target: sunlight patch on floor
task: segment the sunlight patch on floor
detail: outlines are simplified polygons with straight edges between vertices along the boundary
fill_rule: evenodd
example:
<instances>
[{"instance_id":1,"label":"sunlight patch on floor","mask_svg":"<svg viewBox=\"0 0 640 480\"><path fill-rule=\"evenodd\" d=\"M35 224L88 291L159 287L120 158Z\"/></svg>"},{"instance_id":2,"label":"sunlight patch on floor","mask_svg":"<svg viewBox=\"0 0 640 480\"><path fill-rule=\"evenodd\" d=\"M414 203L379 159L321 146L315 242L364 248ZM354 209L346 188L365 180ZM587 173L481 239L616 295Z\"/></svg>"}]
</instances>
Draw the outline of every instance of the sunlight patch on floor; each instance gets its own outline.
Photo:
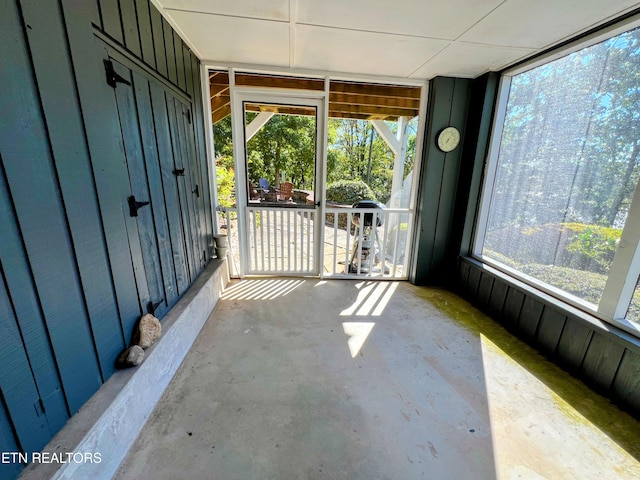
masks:
<instances>
[{"instance_id":1,"label":"sunlight patch on floor","mask_svg":"<svg viewBox=\"0 0 640 480\"><path fill-rule=\"evenodd\" d=\"M363 346L375 325L375 322L343 322L343 329L345 334L350 337L347 342L351 357L354 358L359 354Z\"/></svg>"},{"instance_id":2,"label":"sunlight patch on floor","mask_svg":"<svg viewBox=\"0 0 640 480\"><path fill-rule=\"evenodd\" d=\"M606 434L535 376L528 371L487 337L481 334L480 339L495 458L498 478L564 478L597 479L610 478L611 472L616 472L616 479L640 479L640 463ZM584 460L593 457L601 459L597 464Z\"/></svg>"},{"instance_id":3,"label":"sunlight patch on floor","mask_svg":"<svg viewBox=\"0 0 640 480\"><path fill-rule=\"evenodd\" d=\"M222 298L226 300L270 300L287 295L306 282L305 280L297 279L291 279L289 280L283 279L255 280L243 280L234 284L224 292Z\"/></svg>"},{"instance_id":4,"label":"sunlight patch on floor","mask_svg":"<svg viewBox=\"0 0 640 480\"><path fill-rule=\"evenodd\" d=\"M400 282L359 282L355 285L359 292L356 299L353 304L341 312L339 316L380 316L391 299Z\"/></svg>"}]
</instances>

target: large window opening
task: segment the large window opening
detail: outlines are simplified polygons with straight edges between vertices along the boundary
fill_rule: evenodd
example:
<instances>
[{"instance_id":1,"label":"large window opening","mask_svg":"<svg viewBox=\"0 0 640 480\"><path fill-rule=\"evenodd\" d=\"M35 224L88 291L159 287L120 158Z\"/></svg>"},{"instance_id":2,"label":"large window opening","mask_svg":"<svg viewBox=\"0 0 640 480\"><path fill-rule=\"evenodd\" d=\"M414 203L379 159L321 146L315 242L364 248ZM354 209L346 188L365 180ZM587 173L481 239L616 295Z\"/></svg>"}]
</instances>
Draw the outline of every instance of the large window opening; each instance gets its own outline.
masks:
<instances>
[{"instance_id":1,"label":"large window opening","mask_svg":"<svg viewBox=\"0 0 640 480\"><path fill-rule=\"evenodd\" d=\"M598 313L608 319L639 321L640 293L633 293L639 270L634 254L620 253L621 247L636 250L640 219L634 199L640 176L640 28L633 28L547 63L503 77L500 111L492 147L490 168L484 195L475 253L484 260L506 269L529 282L584 308Z\"/></svg>"}]
</instances>

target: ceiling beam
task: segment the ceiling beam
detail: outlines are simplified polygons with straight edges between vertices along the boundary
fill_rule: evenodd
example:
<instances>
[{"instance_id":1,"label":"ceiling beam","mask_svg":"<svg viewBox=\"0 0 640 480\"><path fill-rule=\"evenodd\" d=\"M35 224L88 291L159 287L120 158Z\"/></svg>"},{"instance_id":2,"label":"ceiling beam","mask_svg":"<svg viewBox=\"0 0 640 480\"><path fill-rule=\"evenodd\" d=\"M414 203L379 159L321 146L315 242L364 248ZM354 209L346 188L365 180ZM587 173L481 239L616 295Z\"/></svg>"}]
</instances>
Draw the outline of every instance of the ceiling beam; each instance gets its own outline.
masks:
<instances>
[{"instance_id":1,"label":"ceiling beam","mask_svg":"<svg viewBox=\"0 0 640 480\"><path fill-rule=\"evenodd\" d=\"M330 104L329 111L336 111L348 113L352 113L387 116L404 116L413 117L418 115L419 111L400 108L385 107L381 107L362 105L334 104Z\"/></svg>"},{"instance_id":2,"label":"ceiling beam","mask_svg":"<svg viewBox=\"0 0 640 480\"><path fill-rule=\"evenodd\" d=\"M229 104L212 113L212 123L215 124L221 120L225 118L231 114L231 105Z\"/></svg>"},{"instance_id":3,"label":"ceiling beam","mask_svg":"<svg viewBox=\"0 0 640 480\"><path fill-rule=\"evenodd\" d=\"M314 108L297 107L277 105L255 104L251 104L247 103L249 104L245 104L245 110L255 112L269 112L287 115L316 116L316 112Z\"/></svg>"},{"instance_id":4,"label":"ceiling beam","mask_svg":"<svg viewBox=\"0 0 640 480\"><path fill-rule=\"evenodd\" d=\"M223 84L229 85L229 76L227 72L221 72L211 71L209 77L210 83Z\"/></svg>"},{"instance_id":5,"label":"ceiling beam","mask_svg":"<svg viewBox=\"0 0 640 480\"><path fill-rule=\"evenodd\" d=\"M220 84L210 84L210 97L213 98L224 93L229 90L229 86L228 84L224 85Z\"/></svg>"},{"instance_id":6,"label":"ceiling beam","mask_svg":"<svg viewBox=\"0 0 640 480\"><path fill-rule=\"evenodd\" d=\"M421 96L421 87L406 87L385 85L373 84L353 83L337 81L330 81L330 92L380 96L385 97L393 97L417 99L419 100Z\"/></svg>"},{"instance_id":7,"label":"ceiling beam","mask_svg":"<svg viewBox=\"0 0 640 480\"><path fill-rule=\"evenodd\" d=\"M253 86L258 87L281 88L297 89L314 90L319 91L324 90L324 79L318 79L286 77L260 75L242 74L238 73L235 77L235 84L239 86Z\"/></svg>"},{"instance_id":8,"label":"ceiling beam","mask_svg":"<svg viewBox=\"0 0 640 480\"><path fill-rule=\"evenodd\" d=\"M329 110L329 118L351 119L356 120L382 120L395 121L399 118L396 116L385 115L375 114L366 114L348 113Z\"/></svg>"},{"instance_id":9,"label":"ceiling beam","mask_svg":"<svg viewBox=\"0 0 640 480\"><path fill-rule=\"evenodd\" d=\"M384 107L390 107L405 108L414 110L418 110L420 105L420 99L405 98L365 95L341 93L331 92L329 97L330 103L338 103L375 106Z\"/></svg>"},{"instance_id":10,"label":"ceiling beam","mask_svg":"<svg viewBox=\"0 0 640 480\"><path fill-rule=\"evenodd\" d=\"M230 96L228 95L222 95L214 97L211 100L211 108L212 112L214 112L220 108L230 103Z\"/></svg>"}]
</instances>

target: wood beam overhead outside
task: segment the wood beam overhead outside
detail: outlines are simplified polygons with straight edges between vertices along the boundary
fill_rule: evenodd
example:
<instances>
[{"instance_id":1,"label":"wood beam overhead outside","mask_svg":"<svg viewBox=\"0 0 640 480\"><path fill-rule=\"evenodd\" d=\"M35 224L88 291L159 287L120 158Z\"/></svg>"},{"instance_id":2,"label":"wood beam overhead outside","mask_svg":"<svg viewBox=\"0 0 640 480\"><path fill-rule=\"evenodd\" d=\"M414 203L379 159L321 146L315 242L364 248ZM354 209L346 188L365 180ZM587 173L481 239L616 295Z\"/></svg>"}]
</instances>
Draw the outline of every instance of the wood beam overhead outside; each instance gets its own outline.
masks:
<instances>
[{"instance_id":1,"label":"wood beam overhead outside","mask_svg":"<svg viewBox=\"0 0 640 480\"><path fill-rule=\"evenodd\" d=\"M315 108L288 106L275 105L263 104L252 104L249 103L245 104L245 111L262 112L269 112L287 115L316 116L316 112Z\"/></svg>"},{"instance_id":2,"label":"wood beam overhead outside","mask_svg":"<svg viewBox=\"0 0 640 480\"><path fill-rule=\"evenodd\" d=\"M218 122L226 117L231 114L231 106L232 105L228 104L212 113L212 120L213 124L217 123Z\"/></svg>"},{"instance_id":3,"label":"wood beam overhead outside","mask_svg":"<svg viewBox=\"0 0 640 480\"><path fill-rule=\"evenodd\" d=\"M365 95L330 92L330 102L333 104L337 104L341 103L355 105L365 105L383 107L387 106L389 107L404 108L418 110L420 103L420 99Z\"/></svg>"},{"instance_id":4,"label":"wood beam overhead outside","mask_svg":"<svg viewBox=\"0 0 640 480\"><path fill-rule=\"evenodd\" d=\"M239 86L249 86L258 87L277 88L298 89L320 91L324 90L324 79L310 78L301 78L284 76L253 74L248 74L238 73L235 77L235 83Z\"/></svg>"},{"instance_id":5,"label":"wood beam overhead outside","mask_svg":"<svg viewBox=\"0 0 640 480\"><path fill-rule=\"evenodd\" d=\"M329 101L329 117L371 120L396 120L400 117L412 118L418 115L420 109L421 87L352 82L348 81L332 80L330 84ZM250 73L235 73L235 84L241 86L271 88L281 88L320 91L324 90L324 78L308 78ZM209 77L212 117L215 123L230 114L229 83L229 74L225 72L211 72ZM315 114L302 108L277 106L267 110L265 105L259 106L247 106L248 111L270 111L281 114L298 115L310 115Z\"/></svg>"},{"instance_id":6,"label":"wood beam overhead outside","mask_svg":"<svg viewBox=\"0 0 640 480\"><path fill-rule=\"evenodd\" d=\"M337 112L385 116L402 116L413 117L418 115L418 110L412 109L408 109L387 107L383 107L363 105L337 104L330 104L330 111Z\"/></svg>"},{"instance_id":7,"label":"wood beam overhead outside","mask_svg":"<svg viewBox=\"0 0 640 480\"><path fill-rule=\"evenodd\" d=\"M353 94L381 96L381 97L410 98L419 100L421 95L421 87L403 86L388 85L364 83L359 83L336 81L330 81L330 92Z\"/></svg>"},{"instance_id":8,"label":"wood beam overhead outside","mask_svg":"<svg viewBox=\"0 0 640 480\"><path fill-rule=\"evenodd\" d=\"M219 84L210 84L210 97L213 98L217 96L226 92L228 92L229 88L228 83L227 85Z\"/></svg>"}]
</instances>

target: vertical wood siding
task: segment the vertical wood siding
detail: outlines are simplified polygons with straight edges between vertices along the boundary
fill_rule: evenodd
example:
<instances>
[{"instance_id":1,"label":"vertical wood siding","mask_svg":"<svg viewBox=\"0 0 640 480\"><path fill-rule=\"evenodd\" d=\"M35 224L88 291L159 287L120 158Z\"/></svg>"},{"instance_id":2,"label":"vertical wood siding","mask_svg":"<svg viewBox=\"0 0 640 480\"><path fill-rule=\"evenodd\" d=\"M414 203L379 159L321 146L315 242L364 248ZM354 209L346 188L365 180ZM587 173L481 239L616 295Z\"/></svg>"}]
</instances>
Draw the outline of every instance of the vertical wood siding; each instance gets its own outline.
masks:
<instances>
[{"instance_id":1,"label":"vertical wood siding","mask_svg":"<svg viewBox=\"0 0 640 480\"><path fill-rule=\"evenodd\" d=\"M612 328L607 332L575 315L561 310L557 301L546 301L522 290L485 269L477 262L461 258L458 270L458 292L517 335L522 337L554 361L579 377L598 391L615 399L622 406L636 414L640 414L640 342ZM491 285L491 290L506 291L505 300L501 307L493 300L494 294L482 294L482 284Z\"/></svg>"},{"instance_id":2,"label":"vertical wood siding","mask_svg":"<svg viewBox=\"0 0 640 480\"><path fill-rule=\"evenodd\" d=\"M136 320L151 308L160 319L203 270L211 253L211 218L200 82L200 62L148 0L106 0L43 2L36 0L9 0L0 17L0 37L4 46L0 53L0 109L0 290L0 451L39 450L113 373L116 356L127 346ZM111 60L117 72L132 85L109 86L106 81L104 60ZM133 195L139 201L150 202L132 218L127 199ZM0 478L13 478L19 473L20 465L2 464ZM185 176L175 176L175 168L185 168Z\"/></svg>"},{"instance_id":3,"label":"vertical wood siding","mask_svg":"<svg viewBox=\"0 0 640 480\"><path fill-rule=\"evenodd\" d=\"M470 80L439 77L431 82L429 90L429 111L427 115L424 152L418 203L418 226L414 243L415 253L415 269L409 277L415 284L446 284L445 278L451 277L450 271L455 265L457 251L451 249L460 164L462 156L462 145L448 153L441 152L436 146L437 134L444 128L451 125L457 127L464 137L465 120L469 98Z\"/></svg>"}]
</instances>

